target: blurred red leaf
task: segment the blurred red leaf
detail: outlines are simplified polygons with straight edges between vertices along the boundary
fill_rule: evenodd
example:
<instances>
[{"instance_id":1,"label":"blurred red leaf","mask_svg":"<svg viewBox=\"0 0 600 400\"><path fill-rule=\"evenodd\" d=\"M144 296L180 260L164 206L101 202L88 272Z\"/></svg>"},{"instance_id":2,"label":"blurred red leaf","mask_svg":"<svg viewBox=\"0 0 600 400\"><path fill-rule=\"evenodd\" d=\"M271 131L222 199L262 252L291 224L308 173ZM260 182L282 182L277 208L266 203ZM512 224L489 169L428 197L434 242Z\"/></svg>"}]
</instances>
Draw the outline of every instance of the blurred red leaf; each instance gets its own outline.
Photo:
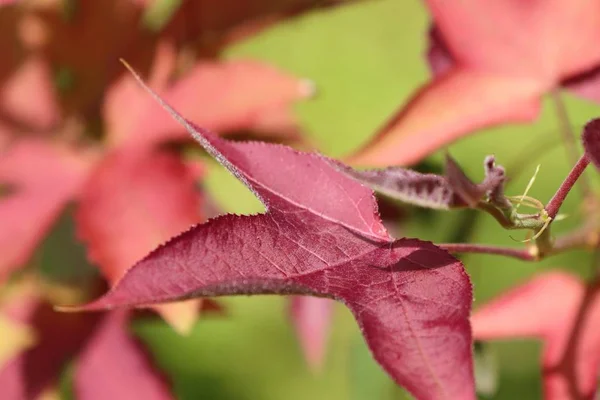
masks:
<instances>
[{"instance_id":1,"label":"blurred red leaf","mask_svg":"<svg viewBox=\"0 0 600 400\"><path fill-rule=\"evenodd\" d=\"M67 361L74 356L85 342L94 328L100 314L74 314L56 313L49 304L42 302L34 297L19 295L12 299L4 306L3 313L13 319L30 326L35 330L38 341L33 347L20 353L6 363L0 366L0 385L2 389L2 399L9 400L25 400L36 399L44 391L56 384L61 372Z\"/></svg>"},{"instance_id":2,"label":"blurred red leaf","mask_svg":"<svg viewBox=\"0 0 600 400\"><path fill-rule=\"evenodd\" d=\"M582 98L590 100L600 104L600 65L594 69L585 73L571 77L563 81L563 86L573 93Z\"/></svg>"},{"instance_id":3,"label":"blurred red leaf","mask_svg":"<svg viewBox=\"0 0 600 400\"><path fill-rule=\"evenodd\" d=\"M86 116L94 115L100 105L106 89L123 72L118 58L125 58L131 63L146 72L151 62L158 36L141 27L142 8L128 0L105 0L100 2L94 1L79 1L70 15L66 15L63 2L57 2L53 7L33 7L28 11L30 18L35 18L41 30L45 31L45 40L41 41L35 50L50 64L55 71L60 71L68 82L60 98L62 105L68 114L73 113Z\"/></svg>"},{"instance_id":4,"label":"blurred red leaf","mask_svg":"<svg viewBox=\"0 0 600 400\"><path fill-rule=\"evenodd\" d=\"M172 399L168 386L164 378L151 364L146 353L138 340L133 338L127 331L129 318L129 312L120 310L108 313L101 322L81 353L77 360L74 382L76 398L80 400L124 400L137 399L160 400Z\"/></svg>"},{"instance_id":5,"label":"blurred red leaf","mask_svg":"<svg viewBox=\"0 0 600 400\"><path fill-rule=\"evenodd\" d=\"M446 252L429 243L413 239L392 240L382 225L372 191L336 170L325 157L315 154L301 153L284 146L252 142L229 142L191 124L166 104L161 103L209 152L251 189L267 208L267 214L248 216L225 215L198 226L160 247L134 266L105 296L83 308L88 310L128 306L139 306L200 296L243 294L292 294L328 297L343 301L353 313L376 359L397 382L422 399L449 398L474 399L474 389L471 352L471 335L468 319L472 298L471 286L461 263Z\"/></svg>"},{"instance_id":6,"label":"blurred red leaf","mask_svg":"<svg viewBox=\"0 0 600 400\"><path fill-rule=\"evenodd\" d=\"M435 71L444 72L418 91L409 104L398 113L369 145L353 158L353 162L380 165L413 163L435 150L482 127L501 123L530 121L535 118L539 109L540 97L566 79L593 69L600 63L600 49L597 45L597 39L600 35L600 0L577 0L491 1L466 0L457 4L443 0L427 0L436 27L433 38L439 40L429 53Z\"/></svg>"},{"instance_id":7,"label":"blurred red leaf","mask_svg":"<svg viewBox=\"0 0 600 400\"><path fill-rule=\"evenodd\" d=\"M326 348L332 321L333 302L328 299L305 296L295 296L291 299L290 308L290 312L299 341L306 361L309 367L314 371L319 371L324 363Z\"/></svg>"},{"instance_id":8,"label":"blurred red leaf","mask_svg":"<svg viewBox=\"0 0 600 400\"><path fill-rule=\"evenodd\" d=\"M16 268L21 266L28 260L39 243L61 212L63 208L78 192L87 176L90 164L84 153L76 155L70 150L37 140L19 140L0 153L0 184L6 193L0 194L0 254L0 280L4 279Z\"/></svg>"},{"instance_id":9,"label":"blurred red leaf","mask_svg":"<svg viewBox=\"0 0 600 400\"><path fill-rule=\"evenodd\" d=\"M170 238L202 220L200 213L201 199L195 185L195 176L177 156L161 150L145 151L137 152L116 152L105 157L93 173L82 192L76 217L79 235L87 244L89 257L98 264L104 275L112 284L116 283L127 269L150 251ZM172 304L158 307L158 311L180 332L188 332L195 320L199 310L198 299L180 305Z\"/></svg>"},{"instance_id":10,"label":"blurred red leaf","mask_svg":"<svg viewBox=\"0 0 600 400\"><path fill-rule=\"evenodd\" d=\"M518 338L534 337L545 342L542 359L542 370L545 398L549 400L592 399L597 389L597 380L600 364L600 335L597 330L600 317L599 285L595 283L587 287L575 277L562 272L554 272L541 275L527 283L509 291L476 311L471 320L475 339L491 339Z\"/></svg>"},{"instance_id":11,"label":"blurred red leaf","mask_svg":"<svg viewBox=\"0 0 600 400\"><path fill-rule=\"evenodd\" d=\"M18 45L18 28L17 30L19 11L16 7L4 7L0 13L0 47L2 50L2 57L0 57L0 81L5 81L10 74L13 73L23 56Z\"/></svg>"},{"instance_id":12,"label":"blurred red leaf","mask_svg":"<svg viewBox=\"0 0 600 400\"><path fill-rule=\"evenodd\" d=\"M174 235L183 231L201 220L200 211L200 197L195 187L195 180L177 156L158 150L154 152L142 152L135 154L118 152L106 157L90 177L81 195L78 211L76 216L79 234L88 244L90 258L100 265L105 276L110 282L115 283L130 266L148 252Z\"/></svg>"},{"instance_id":13,"label":"blurred red leaf","mask_svg":"<svg viewBox=\"0 0 600 400\"><path fill-rule=\"evenodd\" d=\"M284 112L293 102L312 95L312 85L306 81L299 80L259 61L245 61L215 62L200 63L168 89L157 88L167 100L209 128L219 132L224 132L255 128L274 127L278 129L288 128L295 125L292 115ZM138 147L141 143L150 145L167 140L180 140L189 138L184 128L163 112L156 103L151 102L148 107L140 106L144 111L135 113L145 117L130 125L133 129L119 129L111 130L109 140L114 143L119 143ZM112 90L123 93L127 90L131 97L143 98L140 104L148 105L148 98L142 95L142 90L137 87L137 93L133 88L133 78L127 77ZM112 111L106 118L117 125L120 118L131 118L122 112L126 100L124 95L118 103L109 105ZM268 120L270 113L274 113L279 117ZM117 97L111 97L115 102Z\"/></svg>"}]
</instances>

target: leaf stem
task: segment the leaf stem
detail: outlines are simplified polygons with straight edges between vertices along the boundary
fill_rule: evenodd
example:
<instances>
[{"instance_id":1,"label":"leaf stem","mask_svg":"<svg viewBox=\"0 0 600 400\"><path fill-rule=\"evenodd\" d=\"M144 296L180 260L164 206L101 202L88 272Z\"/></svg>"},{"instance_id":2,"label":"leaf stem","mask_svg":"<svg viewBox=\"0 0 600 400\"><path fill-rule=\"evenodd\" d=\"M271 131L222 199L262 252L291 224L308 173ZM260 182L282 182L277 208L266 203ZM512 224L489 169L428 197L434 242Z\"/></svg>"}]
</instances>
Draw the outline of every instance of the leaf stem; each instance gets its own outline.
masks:
<instances>
[{"instance_id":1,"label":"leaf stem","mask_svg":"<svg viewBox=\"0 0 600 400\"><path fill-rule=\"evenodd\" d=\"M435 244L439 247L446 250L451 253L466 253L487 254L500 255L527 261L536 261L536 255L525 249L520 249L505 247L479 244L461 243L444 243L442 244Z\"/></svg>"},{"instance_id":2,"label":"leaf stem","mask_svg":"<svg viewBox=\"0 0 600 400\"><path fill-rule=\"evenodd\" d=\"M539 251L537 246L524 249L490 245L463 243L449 243L435 244L439 247L453 253L465 253L486 254L499 255L518 259L524 261L539 261L549 256L554 255L579 248L596 248L600 241L600 236L597 231L588 229L580 229L560 237L553 242L550 248L543 252Z\"/></svg>"},{"instance_id":3,"label":"leaf stem","mask_svg":"<svg viewBox=\"0 0 600 400\"><path fill-rule=\"evenodd\" d=\"M579 159L575 165L571 170L552 198L548 203L545 208L550 218L554 219L558 213L561 206L568 194L584 171L589 163L588 157L584 154Z\"/></svg>"}]
</instances>

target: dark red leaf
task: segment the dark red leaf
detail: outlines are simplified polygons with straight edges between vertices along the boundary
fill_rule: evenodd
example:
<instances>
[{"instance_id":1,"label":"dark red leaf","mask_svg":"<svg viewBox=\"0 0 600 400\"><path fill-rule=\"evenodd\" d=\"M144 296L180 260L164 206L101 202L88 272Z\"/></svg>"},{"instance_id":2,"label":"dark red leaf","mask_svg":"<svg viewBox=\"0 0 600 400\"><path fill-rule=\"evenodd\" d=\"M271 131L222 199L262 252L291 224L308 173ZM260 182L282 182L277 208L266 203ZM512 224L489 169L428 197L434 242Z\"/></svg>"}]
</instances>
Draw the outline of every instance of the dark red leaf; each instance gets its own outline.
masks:
<instances>
[{"instance_id":1,"label":"dark red leaf","mask_svg":"<svg viewBox=\"0 0 600 400\"><path fill-rule=\"evenodd\" d=\"M586 287L576 277L560 272L552 272L538 276L531 281L508 292L477 310L472 317L474 336L479 339L525 338L529 337L538 338L544 342L542 361L542 374L544 382L544 399L551 400L593 399L597 388L597 378L600 367L600 336L598 329L600 314L599 287L597 283Z\"/></svg>"},{"instance_id":2,"label":"dark red leaf","mask_svg":"<svg viewBox=\"0 0 600 400\"><path fill-rule=\"evenodd\" d=\"M0 183L6 192L0 195L0 255L0 280L5 279L9 273L26 262L67 203L76 195L87 176L90 163L84 154L75 155L72 151L54 146L46 142L34 140L19 140L0 153Z\"/></svg>"},{"instance_id":3,"label":"dark red leaf","mask_svg":"<svg viewBox=\"0 0 600 400\"><path fill-rule=\"evenodd\" d=\"M350 167L345 167L340 163L338 168L348 175L376 191L406 203L413 204L418 206L439 209L448 209L459 204L460 200L453 191L445 177L434 174L426 174L398 167L390 167L383 169L357 170Z\"/></svg>"},{"instance_id":4,"label":"dark red leaf","mask_svg":"<svg viewBox=\"0 0 600 400\"><path fill-rule=\"evenodd\" d=\"M586 155L589 159L596 167L596 168L600 169L600 119L594 119L586 124L583 131L582 139L585 152Z\"/></svg>"},{"instance_id":5,"label":"dark red leaf","mask_svg":"<svg viewBox=\"0 0 600 400\"><path fill-rule=\"evenodd\" d=\"M357 170L338 162L332 163L336 168L374 190L400 201L422 207L437 209L447 209L463 207L473 207L488 194L502 186L505 180L503 167L495 166L493 157L488 157L485 162L486 174L484 181L479 184L473 183L464 173L460 167L451 157L447 155L446 164L446 175L426 174L399 167L390 167L383 169Z\"/></svg>"},{"instance_id":6,"label":"dark red leaf","mask_svg":"<svg viewBox=\"0 0 600 400\"><path fill-rule=\"evenodd\" d=\"M165 400L172 399L168 386L163 376L152 366L148 357L140 343L127 332L129 317L129 312L120 310L107 313L77 359L74 383L76 398L80 400L128 400L132 399Z\"/></svg>"},{"instance_id":7,"label":"dark red leaf","mask_svg":"<svg viewBox=\"0 0 600 400\"><path fill-rule=\"evenodd\" d=\"M41 302L37 298L28 296L18 296L4 306L4 313L15 320L28 325L34 329L38 342L31 348L19 354L0 367L0 385L2 389L2 399L11 400L25 400L36 399L43 392L55 384L65 364L79 350L95 327L99 314L64 314L56 313L49 304Z\"/></svg>"},{"instance_id":8,"label":"dark red leaf","mask_svg":"<svg viewBox=\"0 0 600 400\"><path fill-rule=\"evenodd\" d=\"M471 285L461 263L446 252L429 243L413 239L392 240L380 220L372 191L336 170L324 156L296 151L284 146L253 142L229 142L193 125L156 97L175 119L182 123L199 143L254 192L267 208L267 214L248 216L225 215L196 227L160 247L134 266L105 296L82 308L90 310L127 306L139 306L200 296L214 296L240 294L299 294L333 298L344 302L352 311L375 358L394 379L421 399L453 398L474 399L471 339L468 317L472 299Z\"/></svg>"},{"instance_id":9,"label":"dark red leaf","mask_svg":"<svg viewBox=\"0 0 600 400\"><path fill-rule=\"evenodd\" d=\"M82 192L76 217L80 237L86 241L90 258L99 265L105 277L113 284L121 278L127 268L143 257L150 251L173 236L188 229L202 220L200 195L196 187L195 174L175 155L161 150L145 151L117 152L105 157L93 173ZM180 332L188 332L197 318L199 307L196 300L183 303L157 306L157 310Z\"/></svg>"}]
</instances>

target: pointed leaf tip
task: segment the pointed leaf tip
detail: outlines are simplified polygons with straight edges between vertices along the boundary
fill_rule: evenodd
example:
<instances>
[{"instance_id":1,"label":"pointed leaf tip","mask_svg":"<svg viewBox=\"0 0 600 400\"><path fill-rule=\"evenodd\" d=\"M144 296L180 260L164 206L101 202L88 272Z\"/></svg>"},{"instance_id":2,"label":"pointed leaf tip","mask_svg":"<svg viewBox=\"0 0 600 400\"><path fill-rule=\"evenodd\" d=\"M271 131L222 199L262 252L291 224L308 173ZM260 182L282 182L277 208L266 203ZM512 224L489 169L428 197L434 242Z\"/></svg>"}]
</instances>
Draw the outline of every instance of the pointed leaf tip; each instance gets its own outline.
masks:
<instances>
[{"instance_id":1,"label":"pointed leaf tip","mask_svg":"<svg viewBox=\"0 0 600 400\"><path fill-rule=\"evenodd\" d=\"M582 137L583 145L587 156L590 160L596 167L596 168L600 169L600 119L593 119L585 125Z\"/></svg>"}]
</instances>

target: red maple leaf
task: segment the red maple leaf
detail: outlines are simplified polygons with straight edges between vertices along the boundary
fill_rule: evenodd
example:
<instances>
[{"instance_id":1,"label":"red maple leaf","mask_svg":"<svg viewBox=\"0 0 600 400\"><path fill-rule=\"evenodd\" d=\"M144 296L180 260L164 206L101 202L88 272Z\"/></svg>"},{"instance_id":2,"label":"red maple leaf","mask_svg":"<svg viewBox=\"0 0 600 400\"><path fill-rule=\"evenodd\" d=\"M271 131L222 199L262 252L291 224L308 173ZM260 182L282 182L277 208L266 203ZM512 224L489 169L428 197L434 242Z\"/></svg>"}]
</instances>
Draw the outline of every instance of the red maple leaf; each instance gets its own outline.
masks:
<instances>
[{"instance_id":1,"label":"red maple leaf","mask_svg":"<svg viewBox=\"0 0 600 400\"><path fill-rule=\"evenodd\" d=\"M84 308L89 310L129 306L142 306L194 297L242 294L293 294L326 297L342 301L353 313L375 358L395 380L421 399L451 398L462 399L474 398L470 329L468 319L472 298L471 285L461 263L446 252L429 243L413 239L392 240L380 220L373 192L337 170L333 161L315 153L302 153L285 146L254 142L230 142L192 124L151 92L162 106L191 133L198 142L257 196L267 208L267 213L250 216L223 215L198 226L173 239L133 266L107 294Z\"/></svg>"},{"instance_id":2,"label":"red maple leaf","mask_svg":"<svg viewBox=\"0 0 600 400\"><path fill-rule=\"evenodd\" d=\"M353 158L353 162L378 165L407 164L415 162L437 149L482 127L503 123L531 121L537 116L542 95L567 81L578 85L577 91L599 100L598 90L585 85L581 78L596 78L595 71L600 65L600 47L596 44L600 33L600 0L574 0L490 1L468 0L457 2L441 0L427 0L435 26L434 39L439 39L429 53L436 75L434 79L418 90L409 104L396 114L369 145Z\"/></svg>"},{"instance_id":3,"label":"red maple leaf","mask_svg":"<svg viewBox=\"0 0 600 400\"><path fill-rule=\"evenodd\" d=\"M585 284L575 277L564 272L553 272L540 275L531 281L508 292L477 310L471 319L474 337L481 340L515 338L536 338L545 342L542 358L542 371L545 399L552 400L593 399L597 388L597 378L600 367L600 335L595 327L600 319L600 299L598 295L600 287L597 282Z\"/></svg>"},{"instance_id":4,"label":"red maple leaf","mask_svg":"<svg viewBox=\"0 0 600 400\"><path fill-rule=\"evenodd\" d=\"M34 148L20 150L28 143L18 139L0 161L0 180L9 193L0 199L0 212L6 222L0 232L0 246L8 256L3 258L0 268L5 274L24 264L68 202L74 199L78 200L77 222L81 236L87 243L90 254L98 264L107 279L114 283L127 268L149 251L172 236L201 221L200 195L196 187L196 173L174 153L160 148L166 140L188 139L182 127L165 118L155 117L154 103L149 103L140 88L131 86L131 77L127 76L117 82L110 90L104 110L107 131L108 145L100 152L94 149L94 157L87 157L86 169L70 167L67 150L57 153L46 142L38 141ZM263 64L247 61L201 64L171 86L169 80L173 65L174 51L168 44L159 47L152 76L154 85L168 97L219 130L251 128L260 112L268 113L270 109L284 107L307 95L302 82ZM187 305L165 305L159 307L163 315L180 331L188 331L196 318L198 306L194 300ZM250 89L247 96L232 97L231 84ZM257 84L262 90L260 98L250 95ZM71 149L73 159L86 151ZM194 98L199 93L209 93L211 97ZM213 110L211 114L206 114L205 109ZM221 100L213 100L219 94Z\"/></svg>"}]
</instances>

